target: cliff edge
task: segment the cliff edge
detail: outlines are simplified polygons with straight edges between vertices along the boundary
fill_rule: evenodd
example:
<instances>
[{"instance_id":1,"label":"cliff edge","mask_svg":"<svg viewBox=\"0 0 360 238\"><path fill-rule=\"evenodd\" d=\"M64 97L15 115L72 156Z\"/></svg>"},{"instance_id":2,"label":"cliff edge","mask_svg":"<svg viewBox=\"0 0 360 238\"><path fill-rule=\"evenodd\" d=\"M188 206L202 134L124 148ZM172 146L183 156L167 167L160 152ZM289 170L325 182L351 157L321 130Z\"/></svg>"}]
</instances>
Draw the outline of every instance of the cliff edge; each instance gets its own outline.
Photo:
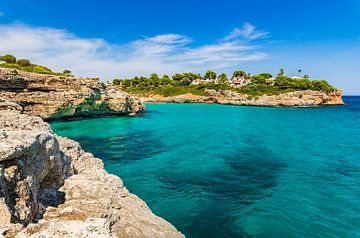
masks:
<instances>
[{"instance_id":1,"label":"cliff edge","mask_svg":"<svg viewBox=\"0 0 360 238\"><path fill-rule=\"evenodd\" d=\"M12 102L2 100L0 104L4 110L0 110L0 237L184 237L176 228L161 218L154 215L144 202L136 196L128 192L119 177L109 174L104 170L102 161L91 154L83 151L77 142L57 136L53 133L48 124L39 117L22 114L15 110L19 107Z\"/></svg>"},{"instance_id":2,"label":"cliff edge","mask_svg":"<svg viewBox=\"0 0 360 238\"><path fill-rule=\"evenodd\" d=\"M113 87L95 80L84 79L80 78L59 76L31 73L12 69L0 68L0 97L11 102L18 104L22 112L29 115L38 116L48 120L71 117L88 117L104 115L124 115L141 113L145 108L142 101L125 93L120 91Z\"/></svg>"}]
</instances>

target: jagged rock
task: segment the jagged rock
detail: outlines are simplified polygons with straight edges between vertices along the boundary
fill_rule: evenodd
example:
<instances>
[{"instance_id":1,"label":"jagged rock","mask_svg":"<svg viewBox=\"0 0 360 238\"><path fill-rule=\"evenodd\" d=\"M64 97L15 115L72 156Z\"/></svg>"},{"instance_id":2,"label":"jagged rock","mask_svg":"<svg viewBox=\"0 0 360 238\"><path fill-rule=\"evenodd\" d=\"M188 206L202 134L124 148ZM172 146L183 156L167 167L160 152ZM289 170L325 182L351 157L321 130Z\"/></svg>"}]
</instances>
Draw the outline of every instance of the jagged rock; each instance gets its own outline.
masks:
<instances>
[{"instance_id":1,"label":"jagged rock","mask_svg":"<svg viewBox=\"0 0 360 238\"><path fill-rule=\"evenodd\" d=\"M163 219L154 215L144 202L136 196L128 192L119 177L107 173L101 160L82 150L77 142L64 138L56 136L42 119L12 111L0 111L0 128L4 136L0 138L0 236L11 237L165 237L184 237L176 228Z\"/></svg>"},{"instance_id":2,"label":"jagged rock","mask_svg":"<svg viewBox=\"0 0 360 238\"><path fill-rule=\"evenodd\" d=\"M50 130L49 126L37 117L30 117L19 113L15 111L0 111L0 130L2 134L0 138L0 182L1 186L0 193L0 205L4 210L1 217L0 223L5 223L16 222L26 225L42 215L41 205L38 200L39 193L43 189L57 187L63 183L63 179L60 160L59 146L54 133Z\"/></svg>"},{"instance_id":3,"label":"jagged rock","mask_svg":"<svg viewBox=\"0 0 360 238\"><path fill-rule=\"evenodd\" d=\"M94 80L89 80L72 77L63 77L51 75L38 74L8 69L0 68L0 97L6 100L17 104L21 106L24 113L31 115L39 116L45 119L54 119L68 117L97 116L111 114L130 114L142 112L146 108L139 99L133 97L110 86ZM4 107L0 100L0 109Z\"/></svg>"}]
</instances>

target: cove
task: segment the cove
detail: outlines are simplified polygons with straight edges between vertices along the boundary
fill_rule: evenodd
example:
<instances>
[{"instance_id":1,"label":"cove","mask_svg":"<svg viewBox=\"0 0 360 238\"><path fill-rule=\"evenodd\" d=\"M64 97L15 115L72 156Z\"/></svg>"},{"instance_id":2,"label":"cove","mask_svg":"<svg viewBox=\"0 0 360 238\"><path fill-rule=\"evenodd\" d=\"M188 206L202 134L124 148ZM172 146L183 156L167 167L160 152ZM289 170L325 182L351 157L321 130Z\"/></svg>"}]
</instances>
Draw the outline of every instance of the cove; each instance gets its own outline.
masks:
<instances>
[{"instance_id":1,"label":"cove","mask_svg":"<svg viewBox=\"0 0 360 238\"><path fill-rule=\"evenodd\" d=\"M106 170L121 177L129 190L143 199L156 214L168 220L188 237L360 237L360 121L360 97L344 97L346 106L309 108L278 108L233 106L198 104L147 104L148 111L141 117L110 117L51 123L52 129L59 135L68 137L79 142L83 149L92 153L104 161Z\"/></svg>"}]
</instances>

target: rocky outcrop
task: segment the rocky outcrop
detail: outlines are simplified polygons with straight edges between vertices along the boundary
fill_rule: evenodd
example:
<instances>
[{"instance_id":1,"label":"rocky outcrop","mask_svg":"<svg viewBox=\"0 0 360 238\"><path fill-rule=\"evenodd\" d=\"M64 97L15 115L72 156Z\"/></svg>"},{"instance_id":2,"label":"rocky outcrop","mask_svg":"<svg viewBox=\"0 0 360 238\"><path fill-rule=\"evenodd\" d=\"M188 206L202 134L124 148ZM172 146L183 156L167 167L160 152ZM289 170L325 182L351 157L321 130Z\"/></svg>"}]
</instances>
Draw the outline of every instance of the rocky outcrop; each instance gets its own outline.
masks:
<instances>
[{"instance_id":1,"label":"rocky outcrop","mask_svg":"<svg viewBox=\"0 0 360 238\"><path fill-rule=\"evenodd\" d=\"M41 118L22 114L14 110L1 110L0 115L0 236L9 237L184 237L171 224L153 214L144 202L136 196L128 192L119 178L109 174L104 170L102 161L91 154L83 151L77 142L64 138L56 136ZM14 104L10 104L16 108Z\"/></svg>"},{"instance_id":2,"label":"rocky outcrop","mask_svg":"<svg viewBox=\"0 0 360 238\"><path fill-rule=\"evenodd\" d=\"M144 111L145 107L139 99L130 96L126 93L117 90L111 86L106 85L98 81L78 78L38 74L9 69L0 68L0 97L21 106L22 112L30 115L39 116L45 119L54 119L70 117L86 117L115 114L135 114ZM3 107L0 100L0 108Z\"/></svg>"},{"instance_id":3,"label":"rocky outcrop","mask_svg":"<svg viewBox=\"0 0 360 238\"><path fill-rule=\"evenodd\" d=\"M223 91L207 90L208 96L202 96L191 94L187 94L169 97L166 97L159 95L142 96L141 99L145 102L156 102L165 103L169 102L178 103L190 102L195 103L212 103L236 105L263 106L278 106L301 107L328 105L343 105L342 94L341 90L329 93L318 91L309 90L290 92L277 95L273 95L251 96L230 91Z\"/></svg>"}]
</instances>

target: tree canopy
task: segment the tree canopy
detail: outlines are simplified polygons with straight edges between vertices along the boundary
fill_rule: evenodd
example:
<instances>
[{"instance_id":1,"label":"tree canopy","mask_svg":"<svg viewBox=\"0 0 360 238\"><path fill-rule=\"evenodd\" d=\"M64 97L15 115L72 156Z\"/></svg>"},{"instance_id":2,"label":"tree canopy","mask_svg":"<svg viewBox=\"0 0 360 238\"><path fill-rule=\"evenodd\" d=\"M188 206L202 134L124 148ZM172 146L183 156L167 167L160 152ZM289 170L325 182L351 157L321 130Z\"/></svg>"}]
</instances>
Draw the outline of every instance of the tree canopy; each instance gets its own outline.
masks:
<instances>
[{"instance_id":1,"label":"tree canopy","mask_svg":"<svg viewBox=\"0 0 360 238\"><path fill-rule=\"evenodd\" d=\"M207 70L204 76L205 79L210 79L211 80L216 79L216 72L209 70Z\"/></svg>"}]
</instances>

